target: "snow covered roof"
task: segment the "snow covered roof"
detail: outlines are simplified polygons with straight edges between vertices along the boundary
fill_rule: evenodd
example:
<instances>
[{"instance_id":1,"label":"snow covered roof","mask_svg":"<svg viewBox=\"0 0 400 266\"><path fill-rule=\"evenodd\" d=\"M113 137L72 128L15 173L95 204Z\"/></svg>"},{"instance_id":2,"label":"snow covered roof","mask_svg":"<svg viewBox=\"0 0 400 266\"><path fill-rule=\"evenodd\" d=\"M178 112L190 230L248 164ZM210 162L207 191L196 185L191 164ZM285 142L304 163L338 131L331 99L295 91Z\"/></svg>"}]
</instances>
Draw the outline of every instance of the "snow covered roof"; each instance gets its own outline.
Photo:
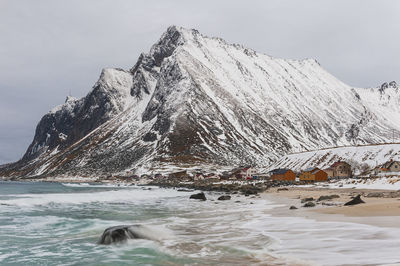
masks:
<instances>
[{"instance_id":1,"label":"snow covered roof","mask_svg":"<svg viewBox=\"0 0 400 266\"><path fill-rule=\"evenodd\" d=\"M333 168L341 164L345 164L349 165L349 164L343 161L339 161L335 162L334 164L332 164L331 168Z\"/></svg>"},{"instance_id":2,"label":"snow covered roof","mask_svg":"<svg viewBox=\"0 0 400 266\"><path fill-rule=\"evenodd\" d=\"M305 168L304 172L310 172L316 169L319 169L315 167L310 167L306 169Z\"/></svg>"},{"instance_id":3,"label":"snow covered roof","mask_svg":"<svg viewBox=\"0 0 400 266\"><path fill-rule=\"evenodd\" d=\"M284 174L289 171L291 170L289 169L275 169L269 172L272 174Z\"/></svg>"}]
</instances>

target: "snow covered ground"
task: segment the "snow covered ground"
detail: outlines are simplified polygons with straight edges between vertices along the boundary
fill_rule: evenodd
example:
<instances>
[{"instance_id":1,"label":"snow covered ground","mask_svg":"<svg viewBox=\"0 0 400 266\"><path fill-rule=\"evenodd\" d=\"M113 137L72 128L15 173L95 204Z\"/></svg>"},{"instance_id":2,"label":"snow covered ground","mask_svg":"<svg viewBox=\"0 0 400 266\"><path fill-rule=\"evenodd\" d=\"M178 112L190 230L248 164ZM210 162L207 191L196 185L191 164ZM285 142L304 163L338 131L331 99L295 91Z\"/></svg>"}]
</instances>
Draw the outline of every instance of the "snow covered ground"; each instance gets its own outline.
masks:
<instances>
[{"instance_id":1,"label":"snow covered ground","mask_svg":"<svg viewBox=\"0 0 400 266\"><path fill-rule=\"evenodd\" d=\"M323 183L314 185L312 186L319 187L330 188L335 189L340 188L344 188L367 189L371 189L394 190L400 190L400 176L393 176L391 177L382 177L370 179L346 179L335 181L328 183Z\"/></svg>"}]
</instances>

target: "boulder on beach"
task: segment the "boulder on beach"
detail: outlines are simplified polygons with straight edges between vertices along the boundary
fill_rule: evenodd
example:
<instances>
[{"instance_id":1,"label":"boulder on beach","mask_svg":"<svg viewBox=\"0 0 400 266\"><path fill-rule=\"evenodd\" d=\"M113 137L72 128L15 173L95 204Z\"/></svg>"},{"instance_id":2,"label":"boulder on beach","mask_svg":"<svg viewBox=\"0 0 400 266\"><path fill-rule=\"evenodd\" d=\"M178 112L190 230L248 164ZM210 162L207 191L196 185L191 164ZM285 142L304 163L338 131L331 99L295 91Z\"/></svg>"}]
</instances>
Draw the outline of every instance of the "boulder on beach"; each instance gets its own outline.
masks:
<instances>
[{"instance_id":1,"label":"boulder on beach","mask_svg":"<svg viewBox=\"0 0 400 266\"><path fill-rule=\"evenodd\" d=\"M372 193L368 193L365 197L380 197L378 198L383 197L386 195L382 192L370 192Z\"/></svg>"},{"instance_id":2,"label":"boulder on beach","mask_svg":"<svg viewBox=\"0 0 400 266\"><path fill-rule=\"evenodd\" d=\"M204 193L202 191L201 193L193 194L190 196L190 199L197 199L205 201L206 199L206 197Z\"/></svg>"},{"instance_id":3,"label":"boulder on beach","mask_svg":"<svg viewBox=\"0 0 400 266\"><path fill-rule=\"evenodd\" d=\"M400 196L400 191L396 191L394 192L389 192L387 196L391 198L399 198Z\"/></svg>"},{"instance_id":4,"label":"boulder on beach","mask_svg":"<svg viewBox=\"0 0 400 266\"><path fill-rule=\"evenodd\" d=\"M332 199L336 198L340 198L340 196L335 194L333 195L328 195L320 196L317 201L331 200Z\"/></svg>"},{"instance_id":5,"label":"boulder on beach","mask_svg":"<svg viewBox=\"0 0 400 266\"><path fill-rule=\"evenodd\" d=\"M278 192L281 191L288 191L288 188L278 188L277 190Z\"/></svg>"},{"instance_id":6,"label":"boulder on beach","mask_svg":"<svg viewBox=\"0 0 400 266\"><path fill-rule=\"evenodd\" d=\"M298 209L298 208L292 205L292 207L291 205L289 209L291 210Z\"/></svg>"},{"instance_id":7,"label":"boulder on beach","mask_svg":"<svg viewBox=\"0 0 400 266\"><path fill-rule=\"evenodd\" d=\"M307 198L303 198L301 201L301 203L310 202L308 201L312 201L315 199L313 197L309 197Z\"/></svg>"},{"instance_id":8,"label":"boulder on beach","mask_svg":"<svg viewBox=\"0 0 400 266\"><path fill-rule=\"evenodd\" d=\"M246 195L254 195L258 194L258 190L254 188L255 189L247 189L242 192Z\"/></svg>"},{"instance_id":9,"label":"boulder on beach","mask_svg":"<svg viewBox=\"0 0 400 266\"><path fill-rule=\"evenodd\" d=\"M361 198L361 195L357 195L357 196L353 198L353 199L348 202L345 203L344 206L349 206L358 204L365 203Z\"/></svg>"},{"instance_id":10,"label":"boulder on beach","mask_svg":"<svg viewBox=\"0 0 400 266\"><path fill-rule=\"evenodd\" d=\"M315 207L316 206L315 203L311 202L313 201L309 201L307 202L302 206L305 207Z\"/></svg>"},{"instance_id":11,"label":"boulder on beach","mask_svg":"<svg viewBox=\"0 0 400 266\"><path fill-rule=\"evenodd\" d=\"M227 195L223 195L219 197L218 200L230 200L231 198L231 196Z\"/></svg>"}]
</instances>

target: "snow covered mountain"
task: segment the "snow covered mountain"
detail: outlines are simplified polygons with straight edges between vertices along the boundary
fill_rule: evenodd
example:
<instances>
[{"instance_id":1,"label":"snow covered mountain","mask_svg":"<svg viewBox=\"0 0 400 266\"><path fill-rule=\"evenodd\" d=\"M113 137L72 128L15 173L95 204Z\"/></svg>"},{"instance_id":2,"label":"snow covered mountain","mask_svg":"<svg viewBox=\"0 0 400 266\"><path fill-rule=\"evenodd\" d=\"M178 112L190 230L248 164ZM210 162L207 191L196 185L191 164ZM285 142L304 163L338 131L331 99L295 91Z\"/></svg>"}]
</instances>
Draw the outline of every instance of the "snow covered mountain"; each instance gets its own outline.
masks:
<instances>
[{"instance_id":1,"label":"snow covered mountain","mask_svg":"<svg viewBox=\"0 0 400 266\"><path fill-rule=\"evenodd\" d=\"M400 111L398 107L400 96L393 82L384 89L358 89L349 87L324 70L314 59L292 60L274 58L235 44L230 44L219 38L212 38L202 35L198 31L171 26L149 52L141 54L136 64L131 70L113 69L104 69L99 79L87 96L81 99L68 98L64 104L53 109L40 120L33 140L22 160L0 169L0 176L77 175L85 176L104 175L129 171L143 172L152 169L169 169L173 167L195 167L201 165L219 167L243 164L268 165L289 152L312 150L331 146L386 142L399 132Z\"/></svg>"}]
</instances>

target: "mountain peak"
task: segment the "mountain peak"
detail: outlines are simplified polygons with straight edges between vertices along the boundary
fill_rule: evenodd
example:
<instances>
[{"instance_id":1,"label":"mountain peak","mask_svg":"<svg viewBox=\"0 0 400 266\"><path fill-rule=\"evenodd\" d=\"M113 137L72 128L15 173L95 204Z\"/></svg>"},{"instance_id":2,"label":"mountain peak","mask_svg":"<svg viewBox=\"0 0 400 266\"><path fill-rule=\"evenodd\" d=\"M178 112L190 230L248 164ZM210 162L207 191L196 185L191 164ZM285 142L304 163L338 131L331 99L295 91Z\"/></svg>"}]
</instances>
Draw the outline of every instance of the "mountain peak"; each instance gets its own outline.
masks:
<instances>
[{"instance_id":1,"label":"mountain peak","mask_svg":"<svg viewBox=\"0 0 400 266\"><path fill-rule=\"evenodd\" d=\"M150 51L150 55L154 58L155 64L157 66L161 66L161 62L162 62L164 58L169 57L175 50L179 46L185 43L185 34L188 30L180 27L174 26L169 26L167 31L163 33L161 37L157 43L153 45Z\"/></svg>"},{"instance_id":2,"label":"mountain peak","mask_svg":"<svg viewBox=\"0 0 400 266\"><path fill-rule=\"evenodd\" d=\"M382 94L384 93L386 89L391 88L396 90L396 91L398 90L398 86L396 82L397 81L390 81L392 82L387 83L389 82L384 82L383 84L378 87L380 93Z\"/></svg>"},{"instance_id":3,"label":"mountain peak","mask_svg":"<svg viewBox=\"0 0 400 266\"><path fill-rule=\"evenodd\" d=\"M78 100L78 99L72 96L68 95L66 98L65 103L72 102L74 102Z\"/></svg>"}]
</instances>

